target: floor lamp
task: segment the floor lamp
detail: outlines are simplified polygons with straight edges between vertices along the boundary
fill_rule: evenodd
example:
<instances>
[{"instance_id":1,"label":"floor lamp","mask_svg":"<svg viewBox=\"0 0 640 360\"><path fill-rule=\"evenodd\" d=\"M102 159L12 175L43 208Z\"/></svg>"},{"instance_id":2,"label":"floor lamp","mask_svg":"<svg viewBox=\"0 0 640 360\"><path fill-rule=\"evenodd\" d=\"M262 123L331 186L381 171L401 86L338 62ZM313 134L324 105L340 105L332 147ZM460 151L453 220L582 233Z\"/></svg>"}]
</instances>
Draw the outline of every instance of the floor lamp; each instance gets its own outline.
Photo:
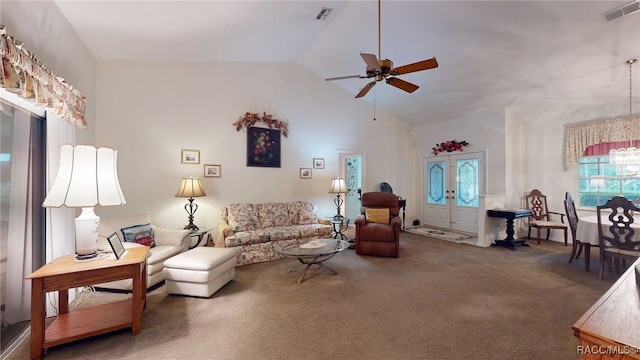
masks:
<instances>
[{"instance_id":1,"label":"floor lamp","mask_svg":"<svg viewBox=\"0 0 640 360\"><path fill-rule=\"evenodd\" d=\"M333 200L337 208L337 213L334 217L335 220L340 220L344 218L341 214L341 207L344 201L340 195L343 193L349 192L348 191L345 180L342 178L336 177L338 178L333 179L328 193L335 193L337 198Z\"/></svg>"},{"instance_id":2,"label":"floor lamp","mask_svg":"<svg viewBox=\"0 0 640 360\"><path fill-rule=\"evenodd\" d=\"M60 163L56 179L43 203L42 207L61 207L82 208L82 212L75 220L75 233L76 253L78 259L89 259L97 256L97 240L100 217L95 214L94 205L109 206L125 205L126 201L119 184L117 172L117 150L103 147L97 148L86 145L72 145L66 144L61 146L60 155Z\"/></svg>"},{"instance_id":3,"label":"floor lamp","mask_svg":"<svg viewBox=\"0 0 640 360\"><path fill-rule=\"evenodd\" d=\"M188 219L189 223L183 228L193 231L197 231L200 229L193 223L194 215L198 208L198 205L194 203L194 197L201 197L206 195L203 189L199 177L186 177L182 179L178 192L174 195L177 197L188 198L188 202L184 207L188 215Z\"/></svg>"}]
</instances>

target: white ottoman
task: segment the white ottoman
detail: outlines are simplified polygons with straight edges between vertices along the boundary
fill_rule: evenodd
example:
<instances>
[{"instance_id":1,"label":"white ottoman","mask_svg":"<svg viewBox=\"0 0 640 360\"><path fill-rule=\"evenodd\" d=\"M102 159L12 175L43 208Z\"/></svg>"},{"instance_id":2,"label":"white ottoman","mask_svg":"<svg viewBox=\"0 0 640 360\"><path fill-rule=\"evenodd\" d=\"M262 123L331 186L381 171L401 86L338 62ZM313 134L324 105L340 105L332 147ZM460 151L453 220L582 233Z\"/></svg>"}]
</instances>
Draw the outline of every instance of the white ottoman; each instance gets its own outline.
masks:
<instances>
[{"instance_id":1,"label":"white ottoman","mask_svg":"<svg viewBox=\"0 0 640 360\"><path fill-rule=\"evenodd\" d=\"M197 247L168 259L162 264L164 265L163 274L167 291L172 294L186 295L200 297L209 297L233 278L235 274L235 266L236 262L235 251L229 248L201 247Z\"/></svg>"}]
</instances>

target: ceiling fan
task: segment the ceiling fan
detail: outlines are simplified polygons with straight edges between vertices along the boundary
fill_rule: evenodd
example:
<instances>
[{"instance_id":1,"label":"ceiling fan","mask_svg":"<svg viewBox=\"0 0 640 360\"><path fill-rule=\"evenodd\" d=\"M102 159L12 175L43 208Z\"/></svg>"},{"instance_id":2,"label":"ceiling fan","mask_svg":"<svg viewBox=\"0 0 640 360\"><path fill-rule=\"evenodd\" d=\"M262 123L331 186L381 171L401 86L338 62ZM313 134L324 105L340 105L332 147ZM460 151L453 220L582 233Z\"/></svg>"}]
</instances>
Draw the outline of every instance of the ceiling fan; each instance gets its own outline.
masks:
<instances>
[{"instance_id":1,"label":"ceiling fan","mask_svg":"<svg viewBox=\"0 0 640 360\"><path fill-rule=\"evenodd\" d=\"M405 91L411 93L420 87L394 76L420 71L436 68L438 64L435 57L394 68L392 60L386 59L380 59L380 25L381 11L380 0L378 0L378 55L365 53L360 54L366 64L366 75L354 75L329 78L325 79L327 81L355 78L373 78L375 79L364 86L354 98L359 98L364 96L375 86L376 82L384 80L388 84Z\"/></svg>"}]
</instances>

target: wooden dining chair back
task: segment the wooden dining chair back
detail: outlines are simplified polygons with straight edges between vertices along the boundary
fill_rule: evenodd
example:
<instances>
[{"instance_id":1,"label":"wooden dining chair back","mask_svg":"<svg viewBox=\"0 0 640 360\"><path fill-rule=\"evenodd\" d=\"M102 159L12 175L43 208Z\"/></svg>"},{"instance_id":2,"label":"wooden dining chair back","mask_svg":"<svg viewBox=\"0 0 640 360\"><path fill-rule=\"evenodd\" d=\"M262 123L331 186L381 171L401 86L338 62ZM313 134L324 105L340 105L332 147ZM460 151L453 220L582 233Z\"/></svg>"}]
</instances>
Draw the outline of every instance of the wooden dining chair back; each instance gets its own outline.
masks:
<instances>
[{"instance_id":1,"label":"wooden dining chair back","mask_svg":"<svg viewBox=\"0 0 640 360\"><path fill-rule=\"evenodd\" d=\"M572 242L572 249L569 261L569 263L572 263L574 259L578 259L583 250L584 244L577 239L577 227L579 219L576 211L575 204L570 193L566 191L564 203L565 211L567 218L568 225L571 232ZM589 257L585 252L585 261L589 261L586 259ZM586 268L588 272L588 266L585 262Z\"/></svg>"},{"instance_id":2,"label":"wooden dining chair back","mask_svg":"<svg viewBox=\"0 0 640 360\"><path fill-rule=\"evenodd\" d=\"M528 239L530 239L532 227L537 229L537 241L540 245L541 234L541 230L547 230L546 240L549 240L550 230L555 229L564 230L564 242L566 247L568 243L568 226L564 222L564 214L548 210L547 201L547 197L537 189L533 189L530 193L526 195L527 204L532 213L531 217L529 219ZM553 221L551 215L559 216L561 222Z\"/></svg>"},{"instance_id":3,"label":"wooden dining chair back","mask_svg":"<svg viewBox=\"0 0 640 360\"><path fill-rule=\"evenodd\" d=\"M616 196L607 201L604 205L597 206L598 224L600 251L600 262L599 277L603 280L605 263L611 272L614 264L616 272L620 273L620 261L635 261L640 255L640 234L636 235L640 230L640 226L634 223L634 219L633 212L639 212L640 208L624 197L620 196Z\"/></svg>"}]
</instances>

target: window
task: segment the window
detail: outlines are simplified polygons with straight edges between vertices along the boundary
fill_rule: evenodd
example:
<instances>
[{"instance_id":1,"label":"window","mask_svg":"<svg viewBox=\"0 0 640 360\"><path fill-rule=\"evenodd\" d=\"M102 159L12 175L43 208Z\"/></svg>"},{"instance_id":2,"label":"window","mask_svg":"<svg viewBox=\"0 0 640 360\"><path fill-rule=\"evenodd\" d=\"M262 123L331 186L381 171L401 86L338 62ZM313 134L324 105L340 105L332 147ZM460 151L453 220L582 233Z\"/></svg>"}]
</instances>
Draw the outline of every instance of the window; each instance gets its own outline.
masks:
<instances>
[{"instance_id":1,"label":"window","mask_svg":"<svg viewBox=\"0 0 640 360\"><path fill-rule=\"evenodd\" d=\"M583 207L594 207L601 205L614 196L623 196L630 199L636 199L640 198L640 176L635 176L631 177L627 176L620 176L616 175L616 169L615 165L609 163L609 156L584 156L580 158L579 171L579 205Z\"/></svg>"}]
</instances>

